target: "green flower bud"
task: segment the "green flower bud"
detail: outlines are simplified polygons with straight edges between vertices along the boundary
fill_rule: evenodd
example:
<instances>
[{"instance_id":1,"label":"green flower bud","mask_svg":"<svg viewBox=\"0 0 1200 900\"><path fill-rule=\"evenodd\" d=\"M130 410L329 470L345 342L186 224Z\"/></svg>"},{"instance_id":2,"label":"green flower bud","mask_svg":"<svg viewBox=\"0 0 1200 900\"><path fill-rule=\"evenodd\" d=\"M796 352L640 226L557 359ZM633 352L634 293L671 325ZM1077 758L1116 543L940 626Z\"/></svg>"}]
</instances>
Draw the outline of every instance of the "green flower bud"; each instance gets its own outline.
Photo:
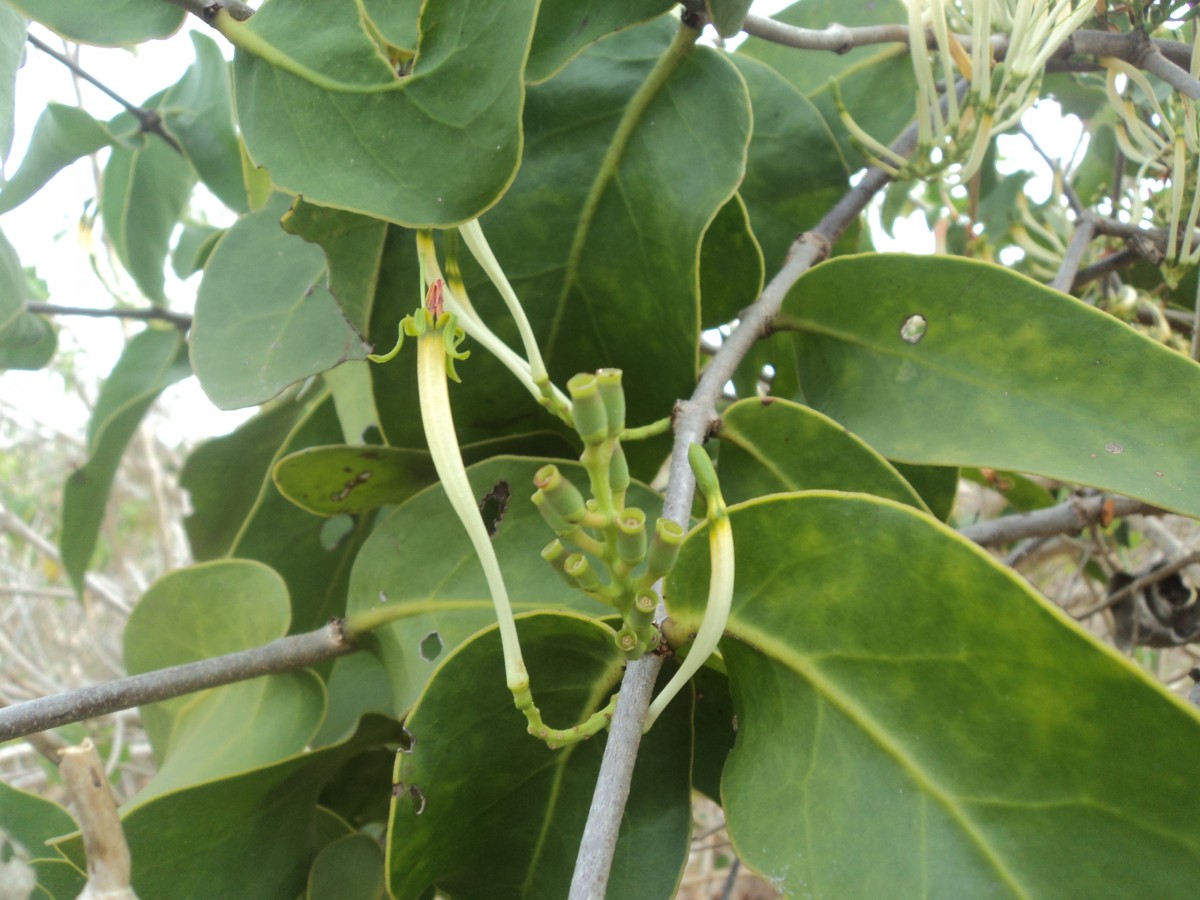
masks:
<instances>
[{"instance_id":1,"label":"green flower bud","mask_svg":"<svg viewBox=\"0 0 1200 900\"><path fill-rule=\"evenodd\" d=\"M625 427L625 397L622 386L622 371L614 368L605 368L597 371L596 376L600 395L606 409L609 437L618 437Z\"/></svg>"},{"instance_id":2,"label":"green flower bud","mask_svg":"<svg viewBox=\"0 0 1200 900\"><path fill-rule=\"evenodd\" d=\"M615 642L618 649L629 659L635 659L641 656L642 654L639 638L635 630L627 626L619 630L615 636Z\"/></svg>"},{"instance_id":3,"label":"green flower bud","mask_svg":"<svg viewBox=\"0 0 1200 900\"><path fill-rule=\"evenodd\" d=\"M620 560L630 566L637 566L646 555L647 541L645 523L646 517L643 511L635 507L627 507L617 515L617 549Z\"/></svg>"},{"instance_id":4,"label":"green flower bud","mask_svg":"<svg viewBox=\"0 0 1200 900\"><path fill-rule=\"evenodd\" d=\"M628 489L630 482L630 476L626 458L620 443L615 440L609 468L610 489L615 493L622 492Z\"/></svg>"},{"instance_id":5,"label":"green flower bud","mask_svg":"<svg viewBox=\"0 0 1200 900\"><path fill-rule=\"evenodd\" d=\"M563 544L557 539L548 544L541 552L541 556L569 587L577 587L576 581L566 573L564 564L569 555Z\"/></svg>"},{"instance_id":6,"label":"green flower bud","mask_svg":"<svg viewBox=\"0 0 1200 900\"><path fill-rule=\"evenodd\" d=\"M637 592L629 616L630 623L636 628L644 628L651 625L660 600L657 593L649 588Z\"/></svg>"},{"instance_id":7,"label":"green flower bud","mask_svg":"<svg viewBox=\"0 0 1200 900\"><path fill-rule=\"evenodd\" d=\"M564 520L551 506L544 493L540 489L533 494L531 499L546 523L558 536L566 536L575 530L577 526Z\"/></svg>"},{"instance_id":8,"label":"green flower bud","mask_svg":"<svg viewBox=\"0 0 1200 900\"><path fill-rule=\"evenodd\" d=\"M563 519L570 523L577 523L584 517L586 510L583 498L578 490L553 464L542 467L535 474L534 481L535 485L545 497L549 507Z\"/></svg>"},{"instance_id":9,"label":"green flower bud","mask_svg":"<svg viewBox=\"0 0 1200 900\"><path fill-rule=\"evenodd\" d=\"M598 575L592 567L587 557L581 553L573 553L566 558L564 565L565 573L573 579L582 590L589 591L596 590L601 586Z\"/></svg>"},{"instance_id":10,"label":"green flower bud","mask_svg":"<svg viewBox=\"0 0 1200 900\"><path fill-rule=\"evenodd\" d=\"M656 580L669 572L673 567L678 556L684 535L684 529L672 520L660 517L656 523L655 533L651 540L647 555L647 576L652 581Z\"/></svg>"},{"instance_id":11,"label":"green flower bud","mask_svg":"<svg viewBox=\"0 0 1200 900\"><path fill-rule=\"evenodd\" d=\"M572 409L575 429L587 446L594 446L603 442L609 436L609 426L605 404L601 396L596 376L584 372L572 377L566 384L572 399Z\"/></svg>"}]
</instances>

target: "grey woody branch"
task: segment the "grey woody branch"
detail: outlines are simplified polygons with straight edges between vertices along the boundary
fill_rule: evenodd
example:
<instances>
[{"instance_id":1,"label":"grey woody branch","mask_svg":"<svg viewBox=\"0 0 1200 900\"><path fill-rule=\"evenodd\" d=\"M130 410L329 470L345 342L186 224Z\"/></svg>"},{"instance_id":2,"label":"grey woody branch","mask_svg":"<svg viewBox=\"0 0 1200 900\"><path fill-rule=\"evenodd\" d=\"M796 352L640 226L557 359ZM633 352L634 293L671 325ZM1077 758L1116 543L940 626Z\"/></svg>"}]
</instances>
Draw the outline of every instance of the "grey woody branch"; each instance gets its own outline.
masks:
<instances>
[{"instance_id":1,"label":"grey woody branch","mask_svg":"<svg viewBox=\"0 0 1200 900\"><path fill-rule=\"evenodd\" d=\"M117 680L79 690L0 708L0 742L66 724L206 689L275 673L292 671L356 651L357 647L346 638L342 620L336 619L319 630L278 639L260 647Z\"/></svg>"},{"instance_id":2,"label":"grey woody branch","mask_svg":"<svg viewBox=\"0 0 1200 900\"><path fill-rule=\"evenodd\" d=\"M872 166L812 230L799 236L792 245L783 266L751 306L740 314L738 325L707 364L691 397L675 406L674 439L663 516L685 525L695 492L695 482L687 459L690 444L703 442L716 420L716 405L733 374L753 345L767 333L787 294L802 274L825 258L836 241L891 179L885 172ZM572 900L604 897L651 693L662 663L661 657L648 655L629 664L625 674L578 855L570 893ZM891 149L905 157L915 150L918 135L915 123L896 140Z\"/></svg>"},{"instance_id":3,"label":"grey woody branch","mask_svg":"<svg viewBox=\"0 0 1200 900\"><path fill-rule=\"evenodd\" d=\"M997 546L1033 537L1043 537L1077 532L1092 524L1104 521L1111 517L1158 512L1156 508L1139 500L1126 497L1096 495L1073 499L1057 506L970 525L959 530L960 535L984 546Z\"/></svg>"},{"instance_id":4,"label":"grey woody branch","mask_svg":"<svg viewBox=\"0 0 1200 900\"><path fill-rule=\"evenodd\" d=\"M1119 58L1155 75L1189 97L1200 98L1200 82L1189 74L1191 46L1182 42L1147 38L1141 31L1114 33L1095 30L1080 30L1066 40L1050 58L1048 69L1077 68L1070 59L1075 56ZM742 29L751 36L798 49L846 53L855 48L886 43L909 44L909 32L905 24L850 27L834 24L820 30L800 28L762 16L747 15ZM991 38L997 60L1006 57L1008 46L1006 35ZM973 42L970 35L955 35L968 52ZM927 46L936 48L936 40L931 32L927 32Z\"/></svg>"}]
</instances>

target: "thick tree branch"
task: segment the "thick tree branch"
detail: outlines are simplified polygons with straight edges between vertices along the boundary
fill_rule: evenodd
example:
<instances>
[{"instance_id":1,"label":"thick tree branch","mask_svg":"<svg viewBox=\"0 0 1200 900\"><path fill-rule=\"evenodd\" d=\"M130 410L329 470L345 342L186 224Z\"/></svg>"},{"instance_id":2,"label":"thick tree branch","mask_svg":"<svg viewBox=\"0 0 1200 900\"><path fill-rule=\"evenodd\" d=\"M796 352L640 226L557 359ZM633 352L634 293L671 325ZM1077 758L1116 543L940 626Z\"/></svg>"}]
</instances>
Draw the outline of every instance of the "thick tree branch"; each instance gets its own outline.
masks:
<instances>
[{"instance_id":1,"label":"thick tree branch","mask_svg":"<svg viewBox=\"0 0 1200 900\"><path fill-rule=\"evenodd\" d=\"M1068 294L1073 287L1083 259L1095 235L1095 223L1090 215L1084 214L1078 221L1057 273L1048 286Z\"/></svg>"},{"instance_id":2,"label":"thick tree branch","mask_svg":"<svg viewBox=\"0 0 1200 900\"><path fill-rule=\"evenodd\" d=\"M741 314L739 323L707 365L691 398L678 404L675 411L675 434L663 515L686 526L696 486L687 458L689 444L703 442L716 420L716 406L726 384L754 343L768 331L788 292L803 273L828 255L832 246L865 209L873 197L892 180L882 169L868 168L860 181L826 214L814 229L799 236L791 246L787 259L756 301ZM572 900L604 897L621 821L628 795L647 706L663 659L650 654L630 664L626 670L578 856L570 894ZM914 124L891 147L903 157L915 151L918 130Z\"/></svg>"},{"instance_id":3,"label":"thick tree branch","mask_svg":"<svg viewBox=\"0 0 1200 900\"><path fill-rule=\"evenodd\" d=\"M1113 33L1095 30L1079 30L1049 58L1047 69L1051 71L1080 70L1080 62L1072 57L1085 56L1093 58L1112 57L1121 59L1156 76L1188 97L1200 99L1200 82L1189 74L1191 47L1187 43L1159 39L1149 40L1140 32ZM845 53L858 47L892 43L908 45L909 41L908 27L902 24L853 27L832 24L821 30L799 28L763 16L747 15L742 29L751 36L797 49ZM1007 35L996 35L991 41L997 61L1006 58L1008 47ZM968 53L972 49L971 35L955 35ZM937 47L933 32L926 31L926 44L932 49ZM1085 63L1085 68L1094 68L1095 63Z\"/></svg>"},{"instance_id":4,"label":"thick tree branch","mask_svg":"<svg viewBox=\"0 0 1200 900\"><path fill-rule=\"evenodd\" d=\"M158 320L168 322L184 330L190 329L192 322L191 316L156 308L125 309L119 308L99 309L93 308L65 306L30 301L25 307L28 312L44 315L100 317L109 317L142 320Z\"/></svg>"},{"instance_id":5,"label":"thick tree branch","mask_svg":"<svg viewBox=\"0 0 1200 900\"><path fill-rule=\"evenodd\" d=\"M27 41L33 46L65 66L78 77L92 85L120 105L138 121L142 131L156 135L178 153L183 154L182 148L173 136L166 131L162 119L157 110L143 108L127 100L105 85L80 67L72 60L30 34L26 36Z\"/></svg>"},{"instance_id":6,"label":"thick tree branch","mask_svg":"<svg viewBox=\"0 0 1200 900\"><path fill-rule=\"evenodd\" d=\"M131 857L104 765L91 740L86 738L79 746L66 748L61 753L60 772L69 793L84 842L87 862L88 881L81 897L109 900L137 900L131 888Z\"/></svg>"},{"instance_id":7,"label":"thick tree branch","mask_svg":"<svg viewBox=\"0 0 1200 900\"><path fill-rule=\"evenodd\" d=\"M66 724L206 689L275 673L292 671L354 652L359 649L347 640L343 630L343 620L335 619L321 629L278 639L260 647L143 674L57 695L0 708L0 742Z\"/></svg>"},{"instance_id":8,"label":"thick tree branch","mask_svg":"<svg viewBox=\"0 0 1200 900\"><path fill-rule=\"evenodd\" d=\"M1097 495L1090 497L1073 499L1057 506L970 525L959 530L960 535L983 546L992 546L1010 543L1032 537L1041 537L1076 532L1107 517L1121 517L1133 514L1157 512L1156 508L1139 500L1123 497Z\"/></svg>"}]
</instances>

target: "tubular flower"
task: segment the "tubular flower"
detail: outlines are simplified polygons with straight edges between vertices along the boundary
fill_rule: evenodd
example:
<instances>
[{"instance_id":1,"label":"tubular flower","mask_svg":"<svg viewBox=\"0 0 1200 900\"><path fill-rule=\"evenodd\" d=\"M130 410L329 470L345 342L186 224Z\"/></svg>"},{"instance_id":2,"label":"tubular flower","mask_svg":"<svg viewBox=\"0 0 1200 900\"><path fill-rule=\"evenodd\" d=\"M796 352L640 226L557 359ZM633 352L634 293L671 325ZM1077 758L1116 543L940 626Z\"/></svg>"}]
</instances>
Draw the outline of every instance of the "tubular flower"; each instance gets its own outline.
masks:
<instances>
[{"instance_id":1,"label":"tubular flower","mask_svg":"<svg viewBox=\"0 0 1200 900\"><path fill-rule=\"evenodd\" d=\"M950 168L959 181L967 181L978 171L993 134L1009 129L1037 98L1046 62L1056 49L1095 12L1093 0L907 0L910 54L917 87L918 146L912 158L904 159L866 133L851 117L838 98L840 115L851 135L874 164L898 178L940 176ZM1006 60L996 64L992 51L992 30L1008 34ZM946 90L946 111L942 112L938 82L953 86L960 77L968 85L961 101L956 90ZM933 49L928 49L927 33L932 39Z\"/></svg>"}]
</instances>

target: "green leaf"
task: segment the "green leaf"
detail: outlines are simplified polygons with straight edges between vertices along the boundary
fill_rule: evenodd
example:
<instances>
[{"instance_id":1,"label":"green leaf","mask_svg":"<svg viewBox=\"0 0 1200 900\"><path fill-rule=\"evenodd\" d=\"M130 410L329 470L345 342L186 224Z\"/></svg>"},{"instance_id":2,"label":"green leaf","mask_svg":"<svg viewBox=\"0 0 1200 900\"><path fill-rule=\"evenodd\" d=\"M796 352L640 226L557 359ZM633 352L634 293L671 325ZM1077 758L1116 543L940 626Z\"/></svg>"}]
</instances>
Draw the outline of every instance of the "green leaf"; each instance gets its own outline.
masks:
<instances>
[{"instance_id":1,"label":"green leaf","mask_svg":"<svg viewBox=\"0 0 1200 900\"><path fill-rule=\"evenodd\" d=\"M245 25L224 30L239 48L235 61L236 102L248 152L257 164L268 168L277 187L323 205L335 206L403 224L444 226L472 219L495 202L512 181L521 153L520 115L524 96L523 68L536 6L535 0L431 0L422 6L418 52L412 73L402 77L353 3L269 3Z\"/></svg>"},{"instance_id":2,"label":"green leaf","mask_svg":"<svg viewBox=\"0 0 1200 900\"><path fill-rule=\"evenodd\" d=\"M185 221L171 256L172 271L181 279L186 279L195 273L203 269L216 243L225 232L223 228Z\"/></svg>"},{"instance_id":3,"label":"green leaf","mask_svg":"<svg viewBox=\"0 0 1200 900\"><path fill-rule=\"evenodd\" d=\"M956 500L960 469L955 466L942 466L916 465L890 460L891 464L919 495L935 517L944 522L949 520Z\"/></svg>"},{"instance_id":4,"label":"green leaf","mask_svg":"<svg viewBox=\"0 0 1200 900\"><path fill-rule=\"evenodd\" d=\"M1200 716L1119 655L1099 644L1016 576L940 524L907 507L863 495L815 493L769 498L730 509L738 576L723 651L739 723L737 742L725 767L721 787L730 835L741 858L790 892L832 897L987 896L1185 897L1200 876L1200 832L1181 797L1189 780L1183 769L1155 761L1185 759L1200 738ZM707 535L698 530L688 538L666 589L672 613L686 629L698 625L705 602L709 568Z\"/></svg>"},{"instance_id":5,"label":"green leaf","mask_svg":"<svg viewBox=\"0 0 1200 900\"><path fill-rule=\"evenodd\" d=\"M1014 510L1023 512L1053 506L1056 498L1046 488L1029 478L1014 472L999 472L989 469L984 470L969 468L961 471L961 477L998 493Z\"/></svg>"},{"instance_id":6,"label":"green leaf","mask_svg":"<svg viewBox=\"0 0 1200 900\"><path fill-rule=\"evenodd\" d=\"M180 486L190 494L192 511L183 521L193 556L200 561L216 558L227 554L237 538L243 523L254 509L273 462L308 406L289 398L279 402L242 425L228 435L212 439L198 446L187 459L180 477Z\"/></svg>"},{"instance_id":7,"label":"green leaf","mask_svg":"<svg viewBox=\"0 0 1200 900\"><path fill-rule=\"evenodd\" d=\"M722 492L727 502L734 503L767 494L812 489L832 489L867 493L902 502L927 512L928 508L902 476L882 457L861 440L818 411L784 400L764 398L742 400L729 407L721 416L719 461Z\"/></svg>"},{"instance_id":8,"label":"green leaf","mask_svg":"<svg viewBox=\"0 0 1200 900\"><path fill-rule=\"evenodd\" d=\"M38 796L17 789L0 780L0 888L14 889L13 898L26 896L13 885L11 869L15 857L23 859L35 872L39 891L35 891L31 897L77 897L86 880L83 874L63 861L56 851L45 845L52 839L76 830L77 826L70 814L57 804Z\"/></svg>"},{"instance_id":9,"label":"green leaf","mask_svg":"<svg viewBox=\"0 0 1200 900\"><path fill-rule=\"evenodd\" d=\"M329 290L336 299L341 312L359 333L366 333L377 286L380 266L388 231L387 224L377 219L316 205L297 198L281 221L283 229L321 247L325 254L329 271Z\"/></svg>"},{"instance_id":10,"label":"green leaf","mask_svg":"<svg viewBox=\"0 0 1200 900\"><path fill-rule=\"evenodd\" d=\"M705 5L711 23L721 37L730 38L740 33L742 25L751 6L751 0L705 0Z\"/></svg>"},{"instance_id":11,"label":"green leaf","mask_svg":"<svg viewBox=\"0 0 1200 900\"><path fill-rule=\"evenodd\" d=\"M147 328L130 340L113 370L102 386L88 429L88 461L68 478L64 489L60 541L63 563L77 591L82 591L84 575L91 559L103 519L112 481L125 450L149 408L165 388L190 375L183 337L174 329Z\"/></svg>"},{"instance_id":12,"label":"green leaf","mask_svg":"<svg viewBox=\"0 0 1200 900\"><path fill-rule=\"evenodd\" d=\"M26 303L29 293L29 286L16 251L0 232L0 369L39 369L48 364L57 347L57 334L45 319L26 311Z\"/></svg>"},{"instance_id":13,"label":"green leaf","mask_svg":"<svg viewBox=\"0 0 1200 900\"><path fill-rule=\"evenodd\" d=\"M384 860L382 851L377 841L366 834L354 833L333 842L323 848L314 861L309 876L305 900L382 900L385 895Z\"/></svg>"},{"instance_id":14,"label":"green leaf","mask_svg":"<svg viewBox=\"0 0 1200 900\"><path fill-rule=\"evenodd\" d=\"M702 327L711 328L729 322L754 301L762 289L764 274L762 251L750 226L747 209L740 195L735 195L717 214L704 235L700 260L700 271Z\"/></svg>"},{"instance_id":15,"label":"green leaf","mask_svg":"<svg viewBox=\"0 0 1200 900\"><path fill-rule=\"evenodd\" d=\"M204 781L254 769L300 752L314 735L325 713L325 693L320 680L307 670L266 676L143 707L142 718L159 762L159 769L134 802ZM153 584L133 610L124 634L125 662L130 675L147 672L261 646L288 633L290 605L286 586L278 574L260 563L244 560L221 560L175 570Z\"/></svg>"},{"instance_id":16,"label":"green leaf","mask_svg":"<svg viewBox=\"0 0 1200 900\"><path fill-rule=\"evenodd\" d=\"M466 535L440 486L435 485L406 501L376 526L354 563L349 586L348 615L396 608L399 618L371 632L379 655L389 672L397 713L409 709L437 663L470 635L494 622L494 608L482 569ZM598 616L609 609L566 586L537 552L554 537L529 499L534 474L547 460L512 457L495 457L467 469L474 494L481 498L502 480L508 484L512 496L492 538L516 612L552 608L574 610ZM660 507L659 496L634 483L627 502L651 511ZM586 474L579 465L556 460L558 467L582 489L587 485Z\"/></svg>"},{"instance_id":17,"label":"green leaf","mask_svg":"<svg viewBox=\"0 0 1200 900\"><path fill-rule=\"evenodd\" d=\"M528 314L552 378L560 385L577 372L610 366L623 369L631 424L657 420L694 386L697 365L700 243L707 227L734 192L741 175L749 129L749 111L742 82L727 60L709 48L697 47L655 95L625 144L613 136L630 100L672 40L672 23L662 20L619 33L586 51L550 82L529 90L525 113L527 143L521 172L502 202L482 218L482 227ZM465 383L453 395L462 441L545 427L546 415L489 354L476 353L460 369ZM373 371L382 429L393 446L423 446L416 410L414 366L389 365ZM372 327L373 340L391 340L397 321L419 302L410 265L388 260L392 271L384 274ZM473 304L502 340L520 347L512 321L479 268L469 259L462 265ZM664 179L677 178L686 189L662 191Z\"/></svg>"},{"instance_id":18,"label":"green leaf","mask_svg":"<svg viewBox=\"0 0 1200 900\"><path fill-rule=\"evenodd\" d=\"M846 191L849 171L833 134L814 104L766 64L734 54L731 58L745 81L753 104L754 127L749 146L745 179L738 190L748 209L752 228L772 273L784 263L786 254L796 235L815 225Z\"/></svg>"},{"instance_id":19,"label":"green leaf","mask_svg":"<svg viewBox=\"0 0 1200 900\"><path fill-rule=\"evenodd\" d=\"M195 175L185 159L163 140L154 137L137 150L115 145L104 170L101 192L100 210L105 228L118 258L146 297L159 305L166 304L164 267L172 234L186 205L195 181Z\"/></svg>"},{"instance_id":20,"label":"green leaf","mask_svg":"<svg viewBox=\"0 0 1200 900\"><path fill-rule=\"evenodd\" d=\"M178 140L184 154L200 179L222 203L239 213L248 212L247 192L241 176L241 152L234 126L228 65L217 43L199 32L191 32L191 37L196 59L180 80L165 93L160 109L167 131Z\"/></svg>"},{"instance_id":21,"label":"green leaf","mask_svg":"<svg viewBox=\"0 0 1200 900\"><path fill-rule=\"evenodd\" d=\"M62 169L79 159L122 140L104 123L100 122L80 108L51 103L47 105L35 125L29 145L18 169L6 183L0 195L0 214L16 208L34 194Z\"/></svg>"},{"instance_id":22,"label":"green leaf","mask_svg":"<svg viewBox=\"0 0 1200 900\"><path fill-rule=\"evenodd\" d=\"M130 45L171 35L181 26L186 14L184 10L155 0L91 0L82 4L74 0L7 0L27 17L38 21L66 39L76 42L104 46Z\"/></svg>"},{"instance_id":23,"label":"green leaf","mask_svg":"<svg viewBox=\"0 0 1200 900\"><path fill-rule=\"evenodd\" d=\"M416 898L433 885L449 895L466 898L562 897L567 893L603 750L604 736L555 751L530 735L503 681L504 665L497 631L492 629L464 644L440 667L405 723L414 740L410 752L398 755L389 836L389 887L394 898ZM670 708L643 741L618 841L608 896L648 898L673 896L686 858L690 825L690 709L681 701ZM615 648L612 631L600 623L574 616L540 614L517 620L534 694L547 722L559 728L580 721L604 704L620 680L625 660Z\"/></svg>"},{"instance_id":24,"label":"green leaf","mask_svg":"<svg viewBox=\"0 0 1200 900\"><path fill-rule=\"evenodd\" d=\"M7 160L12 144L14 132L15 86L16 75L24 57L27 22L13 9L4 6L0 11L0 167Z\"/></svg>"},{"instance_id":25,"label":"green leaf","mask_svg":"<svg viewBox=\"0 0 1200 900\"><path fill-rule=\"evenodd\" d=\"M215 900L251 896L289 900L303 895L311 866L319 850L328 842L329 814L317 805L317 796L341 767L365 749L398 738L399 725L373 717L363 723L354 738L337 746L301 753L272 765L155 797L126 811L122 822L133 861L133 888L139 897L186 897L195 900ZM59 847L74 860L82 860L82 842L76 837Z\"/></svg>"},{"instance_id":26,"label":"green leaf","mask_svg":"<svg viewBox=\"0 0 1200 900\"><path fill-rule=\"evenodd\" d=\"M526 68L526 81L532 84L550 79L585 48L616 32L655 17L671 8L673 3L662 0L610 0L610 2L545 2L539 5L537 23Z\"/></svg>"},{"instance_id":27,"label":"green leaf","mask_svg":"<svg viewBox=\"0 0 1200 900\"><path fill-rule=\"evenodd\" d=\"M798 52L793 48L751 37L738 47L738 54L752 57L767 64L795 86L803 95L814 102L853 168L859 168L865 160L850 143L848 133L842 124L834 100L832 82L836 83L846 107L861 127L883 143L890 143L914 115L915 80L907 46L885 44L861 47L842 54L815 52ZM779 21L803 28L822 29L835 22L849 27L903 23L905 16L902 4L886 2L848 4L837 0L801 0L772 17Z\"/></svg>"},{"instance_id":28,"label":"green leaf","mask_svg":"<svg viewBox=\"0 0 1200 900\"><path fill-rule=\"evenodd\" d=\"M399 504L438 479L428 452L377 446L329 446L308 448L283 458L275 467L272 474L276 486L283 495L300 507L318 515L359 514L382 506ZM468 464L502 454L531 455L551 449L557 444L564 456L572 455L571 446L554 433L544 432L462 446L463 459Z\"/></svg>"},{"instance_id":29,"label":"green leaf","mask_svg":"<svg viewBox=\"0 0 1200 900\"><path fill-rule=\"evenodd\" d=\"M869 255L831 260L803 276L784 302L783 318L798 331L795 337L806 401L850 429L887 457L910 462L975 466L1035 473L1123 493L1172 510L1200 516L1200 486L1193 477L1192 447L1200 441L1200 424L1190 410L1200 402L1200 367L1097 310L999 266L954 258ZM1137 372L1138 392L1129 391L1129 377Z\"/></svg>"},{"instance_id":30,"label":"green leaf","mask_svg":"<svg viewBox=\"0 0 1200 900\"><path fill-rule=\"evenodd\" d=\"M241 217L219 241L208 262L198 295L192 337L192 361L205 392L218 407L228 409L249 406L271 399L289 385L350 359L364 359L368 350L342 314L328 287L329 270L322 250L283 230L278 222L287 209L291 198L277 193L264 207Z\"/></svg>"}]
</instances>

